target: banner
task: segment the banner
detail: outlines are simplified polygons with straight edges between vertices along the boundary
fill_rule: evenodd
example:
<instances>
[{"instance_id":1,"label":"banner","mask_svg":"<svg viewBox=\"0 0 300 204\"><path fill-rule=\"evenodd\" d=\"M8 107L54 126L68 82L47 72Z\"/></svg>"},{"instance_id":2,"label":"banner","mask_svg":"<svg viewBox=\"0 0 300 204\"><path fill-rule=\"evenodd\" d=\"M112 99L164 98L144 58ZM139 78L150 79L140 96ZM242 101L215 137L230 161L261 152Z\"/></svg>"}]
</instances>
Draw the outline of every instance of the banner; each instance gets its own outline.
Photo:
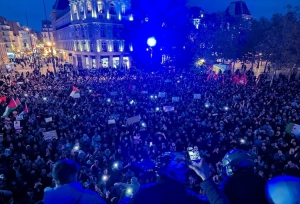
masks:
<instances>
[{"instance_id":1,"label":"banner","mask_svg":"<svg viewBox=\"0 0 300 204\"><path fill-rule=\"evenodd\" d=\"M110 95L113 96L115 96L119 94L116 92L110 92Z\"/></svg>"},{"instance_id":2,"label":"banner","mask_svg":"<svg viewBox=\"0 0 300 204\"><path fill-rule=\"evenodd\" d=\"M44 132L43 135L45 140L51 140L55 138L57 139L58 137L57 138L57 134L56 130L54 130L52 131Z\"/></svg>"},{"instance_id":3,"label":"banner","mask_svg":"<svg viewBox=\"0 0 300 204\"><path fill-rule=\"evenodd\" d=\"M172 97L172 102L179 102L179 97Z\"/></svg>"},{"instance_id":4,"label":"banner","mask_svg":"<svg viewBox=\"0 0 300 204\"><path fill-rule=\"evenodd\" d=\"M52 117L48 117L50 118L45 118L45 122L48 123L48 122L52 122Z\"/></svg>"},{"instance_id":5,"label":"banner","mask_svg":"<svg viewBox=\"0 0 300 204\"><path fill-rule=\"evenodd\" d=\"M25 119L24 118L23 113L21 116L21 114L17 116L16 119L18 121Z\"/></svg>"},{"instance_id":6,"label":"banner","mask_svg":"<svg viewBox=\"0 0 300 204\"><path fill-rule=\"evenodd\" d=\"M113 120L108 120L108 125L113 124L117 123L116 122L115 119L111 119Z\"/></svg>"},{"instance_id":7,"label":"banner","mask_svg":"<svg viewBox=\"0 0 300 204\"><path fill-rule=\"evenodd\" d=\"M194 99L201 99L201 94L194 94Z\"/></svg>"},{"instance_id":8,"label":"banner","mask_svg":"<svg viewBox=\"0 0 300 204\"><path fill-rule=\"evenodd\" d=\"M14 121L14 127L16 130L21 128L20 123L20 121Z\"/></svg>"},{"instance_id":9,"label":"banner","mask_svg":"<svg viewBox=\"0 0 300 204\"><path fill-rule=\"evenodd\" d=\"M135 116L127 119L127 125L130 125L135 123L140 122L140 116L138 115L139 116Z\"/></svg>"},{"instance_id":10,"label":"banner","mask_svg":"<svg viewBox=\"0 0 300 204\"><path fill-rule=\"evenodd\" d=\"M163 106L163 110L166 112L170 112L175 110L174 106Z\"/></svg>"},{"instance_id":11,"label":"banner","mask_svg":"<svg viewBox=\"0 0 300 204\"><path fill-rule=\"evenodd\" d=\"M159 92L158 95L159 98L165 98L166 97L166 93L164 92Z\"/></svg>"}]
</instances>

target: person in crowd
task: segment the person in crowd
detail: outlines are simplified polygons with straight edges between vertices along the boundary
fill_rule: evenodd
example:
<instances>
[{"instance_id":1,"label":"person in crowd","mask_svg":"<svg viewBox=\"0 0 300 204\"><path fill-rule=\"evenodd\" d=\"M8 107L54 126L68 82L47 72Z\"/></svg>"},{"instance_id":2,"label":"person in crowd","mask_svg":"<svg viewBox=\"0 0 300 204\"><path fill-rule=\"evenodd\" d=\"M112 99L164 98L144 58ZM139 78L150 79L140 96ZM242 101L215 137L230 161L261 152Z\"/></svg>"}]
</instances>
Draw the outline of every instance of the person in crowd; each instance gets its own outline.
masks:
<instances>
[{"instance_id":1,"label":"person in crowd","mask_svg":"<svg viewBox=\"0 0 300 204\"><path fill-rule=\"evenodd\" d=\"M105 204L105 201L100 198L97 194L91 191L83 189L81 185L77 180L79 168L78 164L71 160L63 159L65 160L60 160L54 164L52 170L52 174L56 187L52 188L47 188L45 189L43 202L46 204L59 203L63 204L64 203L74 203L78 204L82 203L88 203Z\"/></svg>"},{"instance_id":2,"label":"person in crowd","mask_svg":"<svg viewBox=\"0 0 300 204\"><path fill-rule=\"evenodd\" d=\"M254 162L250 155L244 151L239 149L235 149L229 151L224 157L222 161L224 170L227 176L224 179L221 184L221 189L229 199L230 203L235 204L250 204L254 203L261 204L266 204L268 203L264 194L264 189L267 181L260 176L254 173Z\"/></svg>"}]
</instances>

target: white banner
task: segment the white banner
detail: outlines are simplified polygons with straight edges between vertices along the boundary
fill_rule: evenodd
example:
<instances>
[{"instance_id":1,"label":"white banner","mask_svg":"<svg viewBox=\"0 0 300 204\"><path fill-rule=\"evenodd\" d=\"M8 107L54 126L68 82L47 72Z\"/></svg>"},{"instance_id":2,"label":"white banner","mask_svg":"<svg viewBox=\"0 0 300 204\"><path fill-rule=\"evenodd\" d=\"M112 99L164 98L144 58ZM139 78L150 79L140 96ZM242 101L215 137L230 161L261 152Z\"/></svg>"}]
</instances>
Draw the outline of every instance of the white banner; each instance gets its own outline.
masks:
<instances>
[{"instance_id":1,"label":"white banner","mask_svg":"<svg viewBox=\"0 0 300 204\"><path fill-rule=\"evenodd\" d=\"M57 138L57 134L56 130L54 130L52 131L44 132L43 135L44 135L44 139L47 140L51 140L55 138L57 139L58 137Z\"/></svg>"},{"instance_id":2,"label":"white banner","mask_svg":"<svg viewBox=\"0 0 300 204\"><path fill-rule=\"evenodd\" d=\"M113 120L108 120L108 124L110 125L111 124L115 124L116 123L115 119L111 119Z\"/></svg>"},{"instance_id":3,"label":"white banner","mask_svg":"<svg viewBox=\"0 0 300 204\"><path fill-rule=\"evenodd\" d=\"M48 122L52 122L52 117L48 117L50 118L45 118L45 122L48 123Z\"/></svg>"}]
</instances>

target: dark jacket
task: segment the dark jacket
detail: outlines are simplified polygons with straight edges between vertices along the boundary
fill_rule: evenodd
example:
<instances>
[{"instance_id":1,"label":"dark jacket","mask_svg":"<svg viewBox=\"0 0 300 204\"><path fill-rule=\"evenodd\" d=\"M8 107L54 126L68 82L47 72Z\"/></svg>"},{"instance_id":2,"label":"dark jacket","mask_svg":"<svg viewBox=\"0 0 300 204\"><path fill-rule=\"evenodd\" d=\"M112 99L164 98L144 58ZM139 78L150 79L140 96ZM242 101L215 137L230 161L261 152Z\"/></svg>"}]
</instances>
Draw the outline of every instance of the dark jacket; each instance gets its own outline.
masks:
<instances>
[{"instance_id":1,"label":"dark jacket","mask_svg":"<svg viewBox=\"0 0 300 204\"><path fill-rule=\"evenodd\" d=\"M136 194L132 199L130 203L133 204L188 204L199 204L203 203L201 200L195 193L184 188L184 185L170 179L164 179L164 180L154 183L146 185L140 187L139 191Z\"/></svg>"},{"instance_id":2,"label":"dark jacket","mask_svg":"<svg viewBox=\"0 0 300 204\"><path fill-rule=\"evenodd\" d=\"M253 173L246 171L242 172L236 173L232 176L225 177L220 187L231 203L232 204L268 204L267 200L264 194L265 184L266 186L266 181L261 177Z\"/></svg>"},{"instance_id":3,"label":"dark jacket","mask_svg":"<svg viewBox=\"0 0 300 204\"><path fill-rule=\"evenodd\" d=\"M230 202L228 199L211 178L210 178L208 179L207 179L200 184L202 189L203 189L207 196L211 204L230 204Z\"/></svg>"}]
</instances>

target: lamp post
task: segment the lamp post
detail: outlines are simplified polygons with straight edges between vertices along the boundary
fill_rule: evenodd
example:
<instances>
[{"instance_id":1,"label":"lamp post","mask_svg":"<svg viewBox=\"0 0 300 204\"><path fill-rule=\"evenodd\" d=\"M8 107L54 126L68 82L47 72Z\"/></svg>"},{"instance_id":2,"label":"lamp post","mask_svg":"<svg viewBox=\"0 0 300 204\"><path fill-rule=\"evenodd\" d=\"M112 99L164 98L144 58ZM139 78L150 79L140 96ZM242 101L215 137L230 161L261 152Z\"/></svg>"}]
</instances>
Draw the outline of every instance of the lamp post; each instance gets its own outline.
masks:
<instances>
[{"instance_id":1,"label":"lamp post","mask_svg":"<svg viewBox=\"0 0 300 204\"><path fill-rule=\"evenodd\" d=\"M51 52L52 62L54 74L55 78L57 76L56 71L56 66L54 57L53 46L50 46ZM48 21L47 18L47 14L46 10L45 1L43 0L44 10L46 21L46 22ZM49 26L47 22L47 29L49 40L50 42L51 38L49 28L50 24Z\"/></svg>"}]
</instances>

